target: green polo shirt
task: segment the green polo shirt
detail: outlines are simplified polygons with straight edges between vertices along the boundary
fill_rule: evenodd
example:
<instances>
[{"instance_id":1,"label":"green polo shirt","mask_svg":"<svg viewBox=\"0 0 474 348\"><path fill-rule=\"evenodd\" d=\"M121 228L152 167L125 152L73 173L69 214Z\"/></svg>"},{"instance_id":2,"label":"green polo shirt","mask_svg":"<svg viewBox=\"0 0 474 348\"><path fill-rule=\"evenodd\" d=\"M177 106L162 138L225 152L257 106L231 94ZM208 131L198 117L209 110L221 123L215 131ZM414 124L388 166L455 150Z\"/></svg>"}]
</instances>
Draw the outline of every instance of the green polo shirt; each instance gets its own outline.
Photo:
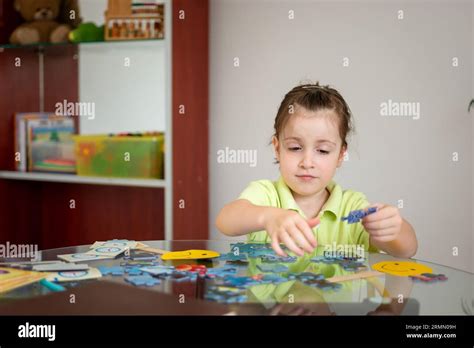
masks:
<instances>
[{"instance_id":1,"label":"green polo shirt","mask_svg":"<svg viewBox=\"0 0 474 348\"><path fill-rule=\"evenodd\" d=\"M320 226L312 228L319 246L331 246L331 248L348 245L359 245L366 250L377 252L378 249L369 244L369 235L365 230L361 222L352 224L342 221L341 218L348 215L350 211L360 209L367 208L369 204L364 194L350 190L344 190L337 184L332 180L327 187L330 195L327 201L322 208L319 215L321 220ZM269 206L292 210L307 218L295 201L290 189L286 184L281 176L277 181L263 180L254 181L240 194L239 199L245 199L258 206ZM270 238L266 231L258 231L248 234L248 242L261 242L270 243Z\"/></svg>"}]
</instances>

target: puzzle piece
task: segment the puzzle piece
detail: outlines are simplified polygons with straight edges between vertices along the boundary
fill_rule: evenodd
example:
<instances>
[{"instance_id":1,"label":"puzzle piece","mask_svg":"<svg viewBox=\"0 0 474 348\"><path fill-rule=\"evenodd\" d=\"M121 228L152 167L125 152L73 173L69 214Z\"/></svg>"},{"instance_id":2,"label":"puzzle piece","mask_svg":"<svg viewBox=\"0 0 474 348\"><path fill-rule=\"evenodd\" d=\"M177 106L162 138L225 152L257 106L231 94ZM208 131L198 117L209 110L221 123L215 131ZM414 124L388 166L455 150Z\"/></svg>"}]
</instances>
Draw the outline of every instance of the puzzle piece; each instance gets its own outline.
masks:
<instances>
[{"instance_id":1,"label":"puzzle piece","mask_svg":"<svg viewBox=\"0 0 474 348\"><path fill-rule=\"evenodd\" d=\"M162 255L161 258L163 260L175 260L196 259L205 259L216 258L220 256L221 255L217 252L210 250L197 250L191 249L193 250L178 251L168 252Z\"/></svg>"},{"instance_id":2,"label":"puzzle piece","mask_svg":"<svg viewBox=\"0 0 474 348\"><path fill-rule=\"evenodd\" d=\"M110 267L104 266L100 266L96 268L98 268L102 275L106 276L107 275L120 276L124 275L124 268L120 266L114 266Z\"/></svg>"},{"instance_id":3,"label":"puzzle piece","mask_svg":"<svg viewBox=\"0 0 474 348\"><path fill-rule=\"evenodd\" d=\"M247 254L253 251L260 250L272 250L271 245L268 243L244 243L240 242L238 243L233 243L229 246L231 246L231 252L235 252Z\"/></svg>"},{"instance_id":4,"label":"puzzle piece","mask_svg":"<svg viewBox=\"0 0 474 348\"><path fill-rule=\"evenodd\" d=\"M206 277L220 277L222 278L226 276L233 275L238 272L236 267L228 266L222 266L224 267L219 267L211 268L207 270Z\"/></svg>"},{"instance_id":5,"label":"puzzle piece","mask_svg":"<svg viewBox=\"0 0 474 348\"><path fill-rule=\"evenodd\" d=\"M136 286L153 286L159 284L160 284L160 280L149 275L140 275L138 276L129 276L125 278L125 282L126 281Z\"/></svg>"},{"instance_id":6,"label":"puzzle piece","mask_svg":"<svg viewBox=\"0 0 474 348\"><path fill-rule=\"evenodd\" d=\"M248 262L247 257L248 256L244 253L240 253L240 252L236 255L235 253L231 252L229 253L223 254L217 259L220 260L230 262Z\"/></svg>"},{"instance_id":7,"label":"puzzle piece","mask_svg":"<svg viewBox=\"0 0 474 348\"><path fill-rule=\"evenodd\" d=\"M154 266L144 267L140 268L141 271L157 276L166 276L171 275L174 271L174 267L172 266L168 266L156 265L158 266Z\"/></svg>"},{"instance_id":8,"label":"puzzle piece","mask_svg":"<svg viewBox=\"0 0 474 348\"><path fill-rule=\"evenodd\" d=\"M325 279L324 275L310 272L304 272L302 273L289 273L288 275L288 279L291 280L298 280L302 282L310 281L315 280L321 280Z\"/></svg>"},{"instance_id":9,"label":"puzzle piece","mask_svg":"<svg viewBox=\"0 0 474 348\"><path fill-rule=\"evenodd\" d=\"M172 272L169 279L170 279L177 282L187 281L191 281L196 280L197 276L197 274L195 273L183 272L179 271L175 271L173 272Z\"/></svg>"},{"instance_id":10,"label":"puzzle piece","mask_svg":"<svg viewBox=\"0 0 474 348\"><path fill-rule=\"evenodd\" d=\"M284 277L282 277L276 274L266 274L260 279L262 283L268 283L277 284L282 283L288 281L288 279Z\"/></svg>"},{"instance_id":11,"label":"puzzle piece","mask_svg":"<svg viewBox=\"0 0 474 348\"><path fill-rule=\"evenodd\" d=\"M259 281L247 276L236 277L234 276L228 276L224 278L224 284L228 286L239 288L246 288L250 286L257 285L260 283Z\"/></svg>"},{"instance_id":12,"label":"puzzle piece","mask_svg":"<svg viewBox=\"0 0 474 348\"><path fill-rule=\"evenodd\" d=\"M143 274L143 272L140 268L135 266L136 267L131 267L125 268L125 272L129 275L131 276L134 275L139 275Z\"/></svg>"},{"instance_id":13,"label":"puzzle piece","mask_svg":"<svg viewBox=\"0 0 474 348\"><path fill-rule=\"evenodd\" d=\"M328 282L324 279L322 280L312 280L305 282L303 282L304 284L309 286L316 287L322 290L332 290L336 291L340 289L342 286L342 284L336 283L332 283Z\"/></svg>"},{"instance_id":14,"label":"puzzle piece","mask_svg":"<svg viewBox=\"0 0 474 348\"><path fill-rule=\"evenodd\" d=\"M367 266L361 262L355 261L344 261L340 263L344 270L351 271L355 271L368 268L367 267Z\"/></svg>"},{"instance_id":15,"label":"puzzle piece","mask_svg":"<svg viewBox=\"0 0 474 348\"><path fill-rule=\"evenodd\" d=\"M277 255L263 255L261 258L262 262L271 263L279 262L282 263L292 263L296 262L297 258L292 256L288 256L284 257Z\"/></svg>"},{"instance_id":16,"label":"puzzle piece","mask_svg":"<svg viewBox=\"0 0 474 348\"><path fill-rule=\"evenodd\" d=\"M271 249L256 249L258 250L253 250L249 251L247 255L248 255L249 258L255 258L267 256L271 256L276 255L274 251Z\"/></svg>"},{"instance_id":17,"label":"puzzle piece","mask_svg":"<svg viewBox=\"0 0 474 348\"><path fill-rule=\"evenodd\" d=\"M207 271L207 267L205 265L201 265L193 264L194 265L186 264L182 264L175 267L175 269L179 271L183 271L187 272L196 273L201 276L203 276L205 275Z\"/></svg>"},{"instance_id":18,"label":"puzzle piece","mask_svg":"<svg viewBox=\"0 0 474 348\"><path fill-rule=\"evenodd\" d=\"M257 268L263 272L267 272L280 273L288 271L288 267L284 265L280 264L260 264L256 266L258 267Z\"/></svg>"},{"instance_id":19,"label":"puzzle piece","mask_svg":"<svg viewBox=\"0 0 474 348\"><path fill-rule=\"evenodd\" d=\"M365 259L358 256L333 255L329 253L323 255L325 256L316 256L310 259L313 262L319 263L320 262L328 264L338 264L344 269L348 271L354 271L367 268L367 267L364 263Z\"/></svg>"},{"instance_id":20,"label":"puzzle piece","mask_svg":"<svg viewBox=\"0 0 474 348\"><path fill-rule=\"evenodd\" d=\"M297 273L292 273L288 275L288 279L293 280L297 280L308 286L316 287L322 290L338 290L343 286L338 283L331 283L326 280L323 274L319 274L308 272L304 272L299 274Z\"/></svg>"},{"instance_id":21,"label":"puzzle piece","mask_svg":"<svg viewBox=\"0 0 474 348\"><path fill-rule=\"evenodd\" d=\"M120 263L121 266L141 266L139 267L153 266L158 265L158 262L154 261L136 260L127 260Z\"/></svg>"},{"instance_id":22,"label":"puzzle piece","mask_svg":"<svg viewBox=\"0 0 474 348\"><path fill-rule=\"evenodd\" d=\"M341 221L346 221L350 224L359 222L360 220L366 216L376 212L378 208L374 207L371 207L367 209L368 210L363 209L351 211L348 216L344 217L341 218Z\"/></svg>"},{"instance_id":23,"label":"puzzle piece","mask_svg":"<svg viewBox=\"0 0 474 348\"><path fill-rule=\"evenodd\" d=\"M247 297L244 292L240 289L228 287L214 286L209 288L206 292L204 296L205 299L222 303L230 304L231 303L241 303L246 301Z\"/></svg>"},{"instance_id":24,"label":"puzzle piece","mask_svg":"<svg viewBox=\"0 0 474 348\"><path fill-rule=\"evenodd\" d=\"M430 282L445 281L448 279L444 274L424 273L422 273L422 274L414 276L409 276L415 281Z\"/></svg>"},{"instance_id":25,"label":"puzzle piece","mask_svg":"<svg viewBox=\"0 0 474 348\"><path fill-rule=\"evenodd\" d=\"M156 260L158 256L155 254L150 253L139 250L130 250L129 252L125 254L124 259L128 260L137 261L151 261Z\"/></svg>"}]
</instances>

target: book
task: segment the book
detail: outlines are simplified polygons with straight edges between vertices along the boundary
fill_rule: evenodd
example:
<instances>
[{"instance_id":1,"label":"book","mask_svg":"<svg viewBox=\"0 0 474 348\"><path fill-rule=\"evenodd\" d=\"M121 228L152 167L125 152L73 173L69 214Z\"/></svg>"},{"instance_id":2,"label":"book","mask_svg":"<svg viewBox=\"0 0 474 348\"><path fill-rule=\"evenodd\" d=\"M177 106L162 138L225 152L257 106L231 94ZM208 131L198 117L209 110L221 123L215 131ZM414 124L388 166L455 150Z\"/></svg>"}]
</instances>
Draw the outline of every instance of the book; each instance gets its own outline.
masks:
<instances>
[{"instance_id":1,"label":"book","mask_svg":"<svg viewBox=\"0 0 474 348\"><path fill-rule=\"evenodd\" d=\"M27 171L28 164L27 163L27 146L26 123L27 119L46 119L52 117L57 117L54 113L40 112L29 112L27 113L16 113L14 117L14 140L15 158L19 160L15 160L15 170L24 172ZM18 153L20 155L17 157Z\"/></svg>"},{"instance_id":2,"label":"book","mask_svg":"<svg viewBox=\"0 0 474 348\"><path fill-rule=\"evenodd\" d=\"M27 142L26 143L28 156L27 161L29 171L39 171L69 173L75 173L76 167L74 152L74 142L72 137L75 133L75 129L74 120L69 117L58 116L41 119L26 119Z\"/></svg>"}]
</instances>

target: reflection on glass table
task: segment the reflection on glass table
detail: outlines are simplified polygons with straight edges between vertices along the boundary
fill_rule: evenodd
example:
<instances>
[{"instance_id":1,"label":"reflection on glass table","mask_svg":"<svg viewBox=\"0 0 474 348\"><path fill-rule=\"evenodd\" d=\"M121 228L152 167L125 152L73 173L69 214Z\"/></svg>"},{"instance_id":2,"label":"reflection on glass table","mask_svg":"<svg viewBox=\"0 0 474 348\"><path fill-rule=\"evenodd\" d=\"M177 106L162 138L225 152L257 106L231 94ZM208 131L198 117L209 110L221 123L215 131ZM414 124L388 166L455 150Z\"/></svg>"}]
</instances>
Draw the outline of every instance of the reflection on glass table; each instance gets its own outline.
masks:
<instances>
[{"instance_id":1,"label":"reflection on glass table","mask_svg":"<svg viewBox=\"0 0 474 348\"><path fill-rule=\"evenodd\" d=\"M160 264L179 267L184 264L196 264L205 265L209 273L213 269L228 266L234 269L233 277L250 277L257 280L262 278L262 274L279 281L258 283L241 289L231 289L220 276L210 279L199 276L181 282L164 277L160 283L147 289L177 296L184 294L205 301L213 300L208 294L218 287L220 291L237 291L244 300L238 303L227 303L229 310L237 314L279 315L460 315L472 315L473 274L445 266L424 261L410 260L433 269L433 273L446 275L446 281L424 282L407 277L386 274L365 278L337 282L337 289L309 285L297 279L296 275L306 272L320 275L327 280L333 277L345 277L355 274L354 270L346 269L337 263L316 262L324 253L323 247L318 247L313 253L297 258L292 262L264 262L261 257L248 258L246 262L230 262L220 259L159 261ZM231 253L233 241L144 241L146 245L154 248L171 251L197 249L214 250L222 254ZM0 295L0 304L20 299L41 296L51 292L36 282ZM89 245L41 251L40 260L57 260L57 255L70 254L89 251ZM370 271L372 265L384 261L404 261L385 254L367 253L363 262L366 267L365 271ZM67 287L79 287L92 282L113 282L131 285L125 281L124 276L107 275L97 280L88 280L72 283L61 283ZM120 256L115 259L86 262L90 267L107 266L118 266L125 260ZM269 265L279 265L274 270L282 272L264 272Z\"/></svg>"}]
</instances>

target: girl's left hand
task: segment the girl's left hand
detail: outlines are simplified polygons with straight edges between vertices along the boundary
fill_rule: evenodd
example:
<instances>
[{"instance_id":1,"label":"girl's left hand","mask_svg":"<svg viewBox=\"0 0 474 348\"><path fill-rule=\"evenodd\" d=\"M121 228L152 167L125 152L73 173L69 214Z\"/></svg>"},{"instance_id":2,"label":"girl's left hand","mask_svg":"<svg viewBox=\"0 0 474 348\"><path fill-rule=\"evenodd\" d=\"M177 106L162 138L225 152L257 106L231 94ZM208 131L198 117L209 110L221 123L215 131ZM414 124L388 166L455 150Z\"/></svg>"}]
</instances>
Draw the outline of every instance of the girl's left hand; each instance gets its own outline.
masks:
<instances>
[{"instance_id":1,"label":"girl's left hand","mask_svg":"<svg viewBox=\"0 0 474 348\"><path fill-rule=\"evenodd\" d=\"M403 222L403 218L401 216L398 208L393 206L387 205L380 203L376 203L369 206L372 207L377 207L377 211L363 218L362 223L365 229L370 235L372 240L378 242L389 242L395 240L400 234Z\"/></svg>"}]
</instances>

